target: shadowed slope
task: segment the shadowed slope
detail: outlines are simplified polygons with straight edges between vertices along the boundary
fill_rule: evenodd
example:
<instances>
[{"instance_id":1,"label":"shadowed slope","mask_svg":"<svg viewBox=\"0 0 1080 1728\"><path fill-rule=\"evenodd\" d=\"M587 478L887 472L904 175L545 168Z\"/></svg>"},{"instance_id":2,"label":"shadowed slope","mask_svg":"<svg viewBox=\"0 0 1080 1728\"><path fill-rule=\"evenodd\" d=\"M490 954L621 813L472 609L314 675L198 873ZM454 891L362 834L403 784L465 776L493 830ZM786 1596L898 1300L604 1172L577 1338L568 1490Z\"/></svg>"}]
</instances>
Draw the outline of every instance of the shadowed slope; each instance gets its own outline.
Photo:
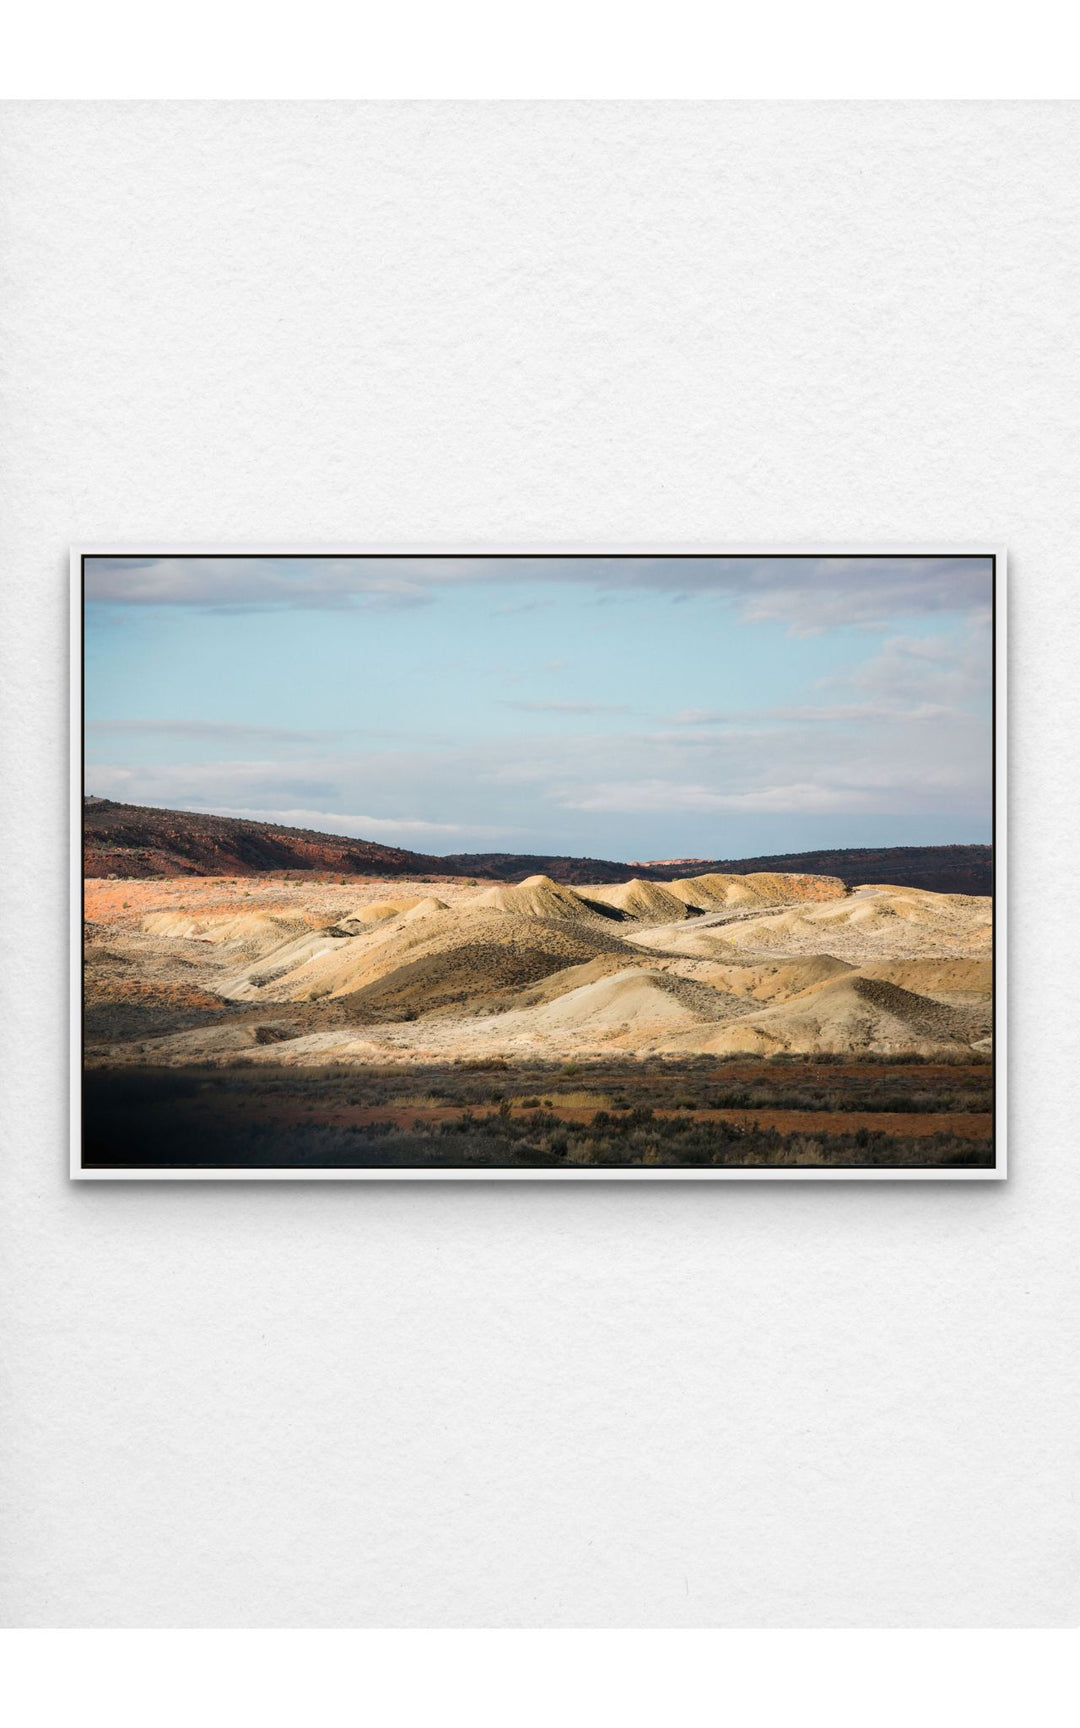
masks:
<instances>
[{"instance_id":1,"label":"shadowed slope","mask_svg":"<svg viewBox=\"0 0 1080 1728\"><path fill-rule=\"evenodd\" d=\"M825 1053L848 1056L870 1053L942 1054L968 1049L987 1029L984 1019L883 981L852 972L811 987L784 1002L749 1015L706 1035L690 1034L662 1047L674 1051L731 1054Z\"/></svg>"}]
</instances>

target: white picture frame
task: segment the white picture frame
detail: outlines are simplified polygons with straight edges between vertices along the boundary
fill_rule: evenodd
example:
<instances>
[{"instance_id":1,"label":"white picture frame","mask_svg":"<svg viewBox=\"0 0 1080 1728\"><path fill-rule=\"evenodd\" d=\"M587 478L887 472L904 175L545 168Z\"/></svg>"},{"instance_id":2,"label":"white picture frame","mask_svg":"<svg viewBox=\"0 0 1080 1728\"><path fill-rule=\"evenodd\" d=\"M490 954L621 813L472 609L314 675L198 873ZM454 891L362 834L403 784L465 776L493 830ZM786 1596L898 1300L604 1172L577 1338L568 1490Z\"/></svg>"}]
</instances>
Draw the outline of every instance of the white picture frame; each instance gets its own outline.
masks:
<instances>
[{"instance_id":1,"label":"white picture frame","mask_svg":"<svg viewBox=\"0 0 1080 1728\"><path fill-rule=\"evenodd\" d=\"M70 548L70 1127L69 1176L79 1182L148 1181L399 1181L724 1182L741 1181L980 1182L1005 1180L1008 1174L1007 1125L1007 555L1004 548L985 545L806 544L446 545L281 545L141 544L76 544ZM386 1168L85 1168L82 1163L83 993L84 602L83 571L87 557L159 557L587 557L977 557L992 560L993 610L993 1029L994 1165L985 1167L911 1168L849 1167L688 1167L460 1168L446 1167Z\"/></svg>"}]
</instances>

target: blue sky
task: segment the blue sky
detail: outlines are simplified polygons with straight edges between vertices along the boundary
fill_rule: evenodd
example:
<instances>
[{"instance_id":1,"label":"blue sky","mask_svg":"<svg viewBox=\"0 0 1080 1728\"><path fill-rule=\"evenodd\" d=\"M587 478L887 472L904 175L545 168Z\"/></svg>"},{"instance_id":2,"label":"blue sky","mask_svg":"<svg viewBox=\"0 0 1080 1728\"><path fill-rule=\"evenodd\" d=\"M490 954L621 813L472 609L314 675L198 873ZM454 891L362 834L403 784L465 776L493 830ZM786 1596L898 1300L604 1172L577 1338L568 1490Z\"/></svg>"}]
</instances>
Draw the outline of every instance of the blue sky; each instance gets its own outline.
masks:
<instances>
[{"instance_id":1,"label":"blue sky","mask_svg":"<svg viewBox=\"0 0 1080 1728\"><path fill-rule=\"evenodd\" d=\"M426 851L557 851L623 860L990 839L990 561L978 558L195 558L171 556L87 559L86 652L87 790L130 802L242 815L367 837Z\"/></svg>"}]
</instances>

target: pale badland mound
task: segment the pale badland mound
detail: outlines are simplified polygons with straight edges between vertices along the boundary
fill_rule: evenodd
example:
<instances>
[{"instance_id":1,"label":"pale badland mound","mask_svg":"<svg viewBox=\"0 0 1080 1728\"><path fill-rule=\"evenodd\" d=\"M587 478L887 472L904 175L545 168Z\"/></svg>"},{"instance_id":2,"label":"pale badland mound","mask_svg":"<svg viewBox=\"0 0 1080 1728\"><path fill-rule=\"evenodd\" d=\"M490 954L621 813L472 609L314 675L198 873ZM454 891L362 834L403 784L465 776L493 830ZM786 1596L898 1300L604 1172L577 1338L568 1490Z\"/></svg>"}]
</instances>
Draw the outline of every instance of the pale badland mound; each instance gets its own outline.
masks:
<instances>
[{"instance_id":1,"label":"pale badland mound","mask_svg":"<svg viewBox=\"0 0 1080 1728\"><path fill-rule=\"evenodd\" d=\"M993 986L993 966L990 958L980 959L938 959L868 962L860 968L865 976L877 978L923 995L947 1000L989 996Z\"/></svg>"},{"instance_id":2,"label":"pale badland mound","mask_svg":"<svg viewBox=\"0 0 1080 1728\"><path fill-rule=\"evenodd\" d=\"M868 1054L896 1054L943 1055L970 1048L975 1038L986 1035L986 1021L896 985L858 973L849 973L814 986L785 1001L744 1017L707 1035L689 1034L664 1047L673 1051L721 1054L829 1054L853 1057Z\"/></svg>"},{"instance_id":3,"label":"pale badland mound","mask_svg":"<svg viewBox=\"0 0 1080 1728\"><path fill-rule=\"evenodd\" d=\"M620 946L602 922L571 906L563 918L532 916L493 908L485 895L473 903L452 909L435 902L422 902L405 913L389 917L367 931L343 938L330 931L303 937L266 956L260 965L221 981L220 992L232 1000L311 1001L331 997L363 998L369 1004L424 1012L453 1000L465 1004L496 989L520 986ZM540 889L537 902L550 911L553 898Z\"/></svg>"},{"instance_id":4,"label":"pale badland mound","mask_svg":"<svg viewBox=\"0 0 1080 1728\"><path fill-rule=\"evenodd\" d=\"M425 907L430 910L441 908L445 903L433 897L412 897L410 898L375 902L359 908L350 915L349 919L340 921L346 926L352 922L363 924L381 922L391 917L404 913L414 912L418 907Z\"/></svg>"},{"instance_id":5,"label":"pale badland mound","mask_svg":"<svg viewBox=\"0 0 1080 1728\"><path fill-rule=\"evenodd\" d=\"M579 986L533 1012L533 1020L539 1029L574 1031L580 1029L620 1031L636 1028L689 1025L716 1019L723 1010L722 1000L714 990L676 975L634 967Z\"/></svg>"},{"instance_id":6,"label":"pale badland mound","mask_svg":"<svg viewBox=\"0 0 1080 1728\"><path fill-rule=\"evenodd\" d=\"M756 872L746 875L712 873L676 880L669 884L670 892L700 913L731 908L761 907L835 900L843 897L848 891L838 878L806 875L799 873Z\"/></svg>"},{"instance_id":7,"label":"pale badland mound","mask_svg":"<svg viewBox=\"0 0 1080 1728\"><path fill-rule=\"evenodd\" d=\"M500 912L516 917L549 920L595 921L599 915L597 909L587 904L575 889L555 882L547 875L534 875L519 884L499 886L480 893L475 902L476 907Z\"/></svg>"},{"instance_id":8,"label":"pale badland mound","mask_svg":"<svg viewBox=\"0 0 1080 1728\"><path fill-rule=\"evenodd\" d=\"M168 939L195 940L213 944L240 945L247 949L258 949L279 945L287 938L303 930L306 926L303 918L256 912L193 914L180 911L163 911L149 914L142 919L141 928L148 935Z\"/></svg>"},{"instance_id":9,"label":"pale badland mound","mask_svg":"<svg viewBox=\"0 0 1080 1728\"><path fill-rule=\"evenodd\" d=\"M989 900L889 885L847 891L837 879L762 872L743 878L712 873L664 885L635 878L623 883L573 888L538 874L519 884L440 884L438 897L409 881L397 892L275 882L260 895L250 883L156 883L156 904L132 903L132 886L99 885L88 951L88 986L103 1002L132 1000L132 987L221 1005L213 1024L193 1026L194 1008L174 1034L110 1048L113 1059L156 1061L232 1060L236 1051L277 1038L259 1061L455 1059L498 1047L560 1059L608 1048L645 1054L934 1054L984 1048L990 1030L991 908Z\"/></svg>"},{"instance_id":10,"label":"pale badland mound","mask_svg":"<svg viewBox=\"0 0 1080 1728\"><path fill-rule=\"evenodd\" d=\"M856 890L844 900L820 905L802 905L725 926L724 936L741 950L778 950L792 954L823 949L857 963L865 958L918 959L989 954L992 941L991 902L973 897L874 888Z\"/></svg>"},{"instance_id":11,"label":"pale badland mound","mask_svg":"<svg viewBox=\"0 0 1080 1728\"><path fill-rule=\"evenodd\" d=\"M738 948L728 939L725 920L702 919L685 924L630 928L623 932L624 940L639 950L658 955L682 957L688 960L740 964L743 958Z\"/></svg>"},{"instance_id":12,"label":"pale badland mound","mask_svg":"<svg viewBox=\"0 0 1080 1728\"><path fill-rule=\"evenodd\" d=\"M718 966L714 972L715 981L719 987L761 1003L770 1003L786 1000L818 985L852 970L849 964L826 953L790 961Z\"/></svg>"},{"instance_id":13,"label":"pale badland mound","mask_svg":"<svg viewBox=\"0 0 1080 1728\"><path fill-rule=\"evenodd\" d=\"M578 892L587 902L617 911L627 918L648 924L661 924L692 917L694 911L686 902L663 885L636 878L624 883L606 885L602 884L583 887Z\"/></svg>"}]
</instances>

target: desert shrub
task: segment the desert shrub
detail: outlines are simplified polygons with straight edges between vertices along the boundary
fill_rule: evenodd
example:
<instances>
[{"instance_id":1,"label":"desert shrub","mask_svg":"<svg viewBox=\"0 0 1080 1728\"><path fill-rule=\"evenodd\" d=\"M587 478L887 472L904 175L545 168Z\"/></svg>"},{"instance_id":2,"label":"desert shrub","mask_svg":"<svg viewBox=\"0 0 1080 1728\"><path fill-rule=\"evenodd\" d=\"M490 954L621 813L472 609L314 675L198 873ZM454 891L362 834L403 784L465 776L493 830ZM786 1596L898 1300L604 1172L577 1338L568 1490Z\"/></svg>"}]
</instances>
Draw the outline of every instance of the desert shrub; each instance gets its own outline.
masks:
<instances>
[{"instance_id":1,"label":"desert shrub","mask_svg":"<svg viewBox=\"0 0 1080 1728\"><path fill-rule=\"evenodd\" d=\"M947 1111L990 1108L990 1069L970 1064L963 1077L952 1067L905 1077L903 1065L863 1064L830 1071L810 1058L779 1070L772 1062L752 1061L739 1072L739 1085L725 1085L714 1057L647 1066L624 1058L580 1066L601 1082L603 1106L583 1122L559 1120L558 1101L522 1081L551 1077L555 1071L543 1062L515 1063L504 1056L466 1063L358 1069L342 1063L310 1070L263 1064L179 1070L137 1068L91 1069L87 1075L86 1142L92 1160L102 1164L244 1167L256 1164L336 1165L531 1166L592 1162L600 1166L766 1166L819 1161L840 1167L975 1166L993 1163L990 1142L950 1134ZM747 1113L755 1109L897 1110L900 1133L845 1129L838 1120L803 1134L766 1127ZM384 1123L345 1130L325 1120L336 1105L393 1106L409 1128ZM942 1114L932 1136L907 1136L901 1129L904 1114ZM438 1100L456 1106L448 1122L426 1124L409 1106ZM737 1120L700 1119L684 1106L695 1094L702 1106L738 1108ZM530 1114L512 1114L507 1100L521 1096ZM509 1083L495 1091L493 1070L513 1073ZM235 1100L228 1110L216 1109L217 1098Z\"/></svg>"}]
</instances>

